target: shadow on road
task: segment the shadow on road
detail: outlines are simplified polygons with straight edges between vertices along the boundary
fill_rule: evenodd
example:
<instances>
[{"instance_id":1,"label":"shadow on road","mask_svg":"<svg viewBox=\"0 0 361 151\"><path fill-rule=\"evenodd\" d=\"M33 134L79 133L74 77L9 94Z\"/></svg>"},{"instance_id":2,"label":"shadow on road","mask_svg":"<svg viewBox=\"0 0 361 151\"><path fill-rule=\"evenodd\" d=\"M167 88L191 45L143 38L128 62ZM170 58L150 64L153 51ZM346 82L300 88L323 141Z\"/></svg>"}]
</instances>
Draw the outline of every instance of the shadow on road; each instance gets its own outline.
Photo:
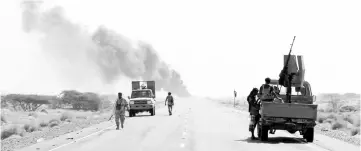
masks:
<instances>
[{"instance_id":1,"label":"shadow on road","mask_svg":"<svg viewBox=\"0 0 361 151\"><path fill-rule=\"evenodd\" d=\"M268 141L261 141L258 139L252 140L250 137L246 139L234 140L236 141L240 141L250 143L259 143L276 144L282 143L289 144L306 144L307 142L301 138L285 137L272 137L268 138Z\"/></svg>"}]
</instances>

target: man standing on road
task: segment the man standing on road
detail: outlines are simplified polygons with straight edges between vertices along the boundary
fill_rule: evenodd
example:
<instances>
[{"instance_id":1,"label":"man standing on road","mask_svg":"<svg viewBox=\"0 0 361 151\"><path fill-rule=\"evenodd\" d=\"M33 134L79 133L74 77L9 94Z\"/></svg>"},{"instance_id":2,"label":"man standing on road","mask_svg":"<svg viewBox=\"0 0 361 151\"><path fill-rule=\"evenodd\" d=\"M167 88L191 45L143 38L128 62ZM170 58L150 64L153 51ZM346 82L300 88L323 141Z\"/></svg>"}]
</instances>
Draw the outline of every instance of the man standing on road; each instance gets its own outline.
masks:
<instances>
[{"instance_id":1,"label":"man standing on road","mask_svg":"<svg viewBox=\"0 0 361 151\"><path fill-rule=\"evenodd\" d=\"M272 93L273 93L273 87L270 85L271 79L267 77L265 80L265 84L264 84L260 87L259 94L259 98L263 101L267 101L272 102L274 99L274 97Z\"/></svg>"},{"instance_id":2,"label":"man standing on road","mask_svg":"<svg viewBox=\"0 0 361 151\"><path fill-rule=\"evenodd\" d=\"M253 88L249 95L248 94L247 100L249 104L249 110L251 118L251 120L249 126L249 131L250 131L252 135L251 138L254 139L255 139L254 132L254 130L256 126L257 125L260 118L259 109L260 111L260 105L258 101L257 103L256 96L258 92L258 90L257 88Z\"/></svg>"},{"instance_id":3,"label":"man standing on road","mask_svg":"<svg viewBox=\"0 0 361 151\"><path fill-rule=\"evenodd\" d=\"M128 102L123 98L122 97L122 93L119 92L118 94L118 98L115 103L114 107L114 111L116 126L117 126L116 130L119 130L119 118L121 123L121 127L123 130L124 126L125 117L125 113L126 109L128 112L129 110Z\"/></svg>"},{"instance_id":4,"label":"man standing on road","mask_svg":"<svg viewBox=\"0 0 361 151\"><path fill-rule=\"evenodd\" d=\"M172 115L172 108L174 104L174 100L172 95L171 97L171 92L168 92L168 96L167 96L165 101L165 105L166 105L168 100L168 107L169 115Z\"/></svg>"}]
</instances>

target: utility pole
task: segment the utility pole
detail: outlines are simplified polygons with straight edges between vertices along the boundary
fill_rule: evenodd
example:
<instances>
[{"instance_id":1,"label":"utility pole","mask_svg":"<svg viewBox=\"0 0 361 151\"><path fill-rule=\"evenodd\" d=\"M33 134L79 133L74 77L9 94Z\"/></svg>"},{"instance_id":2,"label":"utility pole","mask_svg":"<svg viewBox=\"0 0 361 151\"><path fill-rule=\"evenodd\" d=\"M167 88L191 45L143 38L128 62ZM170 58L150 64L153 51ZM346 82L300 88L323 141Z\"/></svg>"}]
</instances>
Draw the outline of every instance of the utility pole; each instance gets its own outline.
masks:
<instances>
[{"instance_id":1,"label":"utility pole","mask_svg":"<svg viewBox=\"0 0 361 151\"><path fill-rule=\"evenodd\" d=\"M235 99L237 95L237 93L234 88L234 108L235 106Z\"/></svg>"}]
</instances>

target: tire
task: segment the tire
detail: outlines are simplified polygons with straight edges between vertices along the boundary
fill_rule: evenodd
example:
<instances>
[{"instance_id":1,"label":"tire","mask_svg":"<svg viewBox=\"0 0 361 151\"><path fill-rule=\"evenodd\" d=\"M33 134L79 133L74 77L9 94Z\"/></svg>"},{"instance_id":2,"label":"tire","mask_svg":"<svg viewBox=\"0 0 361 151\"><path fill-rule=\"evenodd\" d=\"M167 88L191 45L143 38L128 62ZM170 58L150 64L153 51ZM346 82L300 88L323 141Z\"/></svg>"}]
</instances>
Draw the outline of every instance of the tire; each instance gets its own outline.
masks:
<instances>
[{"instance_id":1,"label":"tire","mask_svg":"<svg viewBox=\"0 0 361 151\"><path fill-rule=\"evenodd\" d=\"M129 117L133 117L133 111L129 110Z\"/></svg>"},{"instance_id":2,"label":"tire","mask_svg":"<svg viewBox=\"0 0 361 151\"><path fill-rule=\"evenodd\" d=\"M155 115L155 111L154 107L150 110L151 116L154 116Z\"/></svg>"},{"instance_id":3,"label":"tire","mask_svg":"<svg viewBox=\"0 0 361 151\"><path fill-rule=\"evenodd\" d=\"M314 138L314 128L308 128L304 134L303 138L305 138L307 142L313 142Z\"/></svg>"},{"instance_id":4,"label":"tire","mask_svg":"<svg viewBox=\"0 0 361 151\"><path fill-rule=\"evenodd\" d=\"M261 138L260 136L261 141L267 141L268 139L268 128L265 126L261 126L260 130Z\"/></svg>"},{"instance_id":5,"label":"tire","mask_svg":"<svg viewBox=\"0 0 361 151\"><path fill-rule=\"evenodd\" d=\"M136 112L134 110L132 113L132 116L136 116Z\"/></svg>"}]
</instances>

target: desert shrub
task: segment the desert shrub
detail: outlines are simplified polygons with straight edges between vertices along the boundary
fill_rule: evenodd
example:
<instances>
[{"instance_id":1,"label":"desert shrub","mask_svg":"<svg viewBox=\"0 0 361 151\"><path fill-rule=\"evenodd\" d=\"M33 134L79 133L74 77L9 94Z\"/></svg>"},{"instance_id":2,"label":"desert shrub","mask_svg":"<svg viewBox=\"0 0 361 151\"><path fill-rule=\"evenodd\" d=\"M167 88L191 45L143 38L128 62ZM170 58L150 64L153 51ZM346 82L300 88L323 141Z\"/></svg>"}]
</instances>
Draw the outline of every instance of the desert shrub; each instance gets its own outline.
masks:
<instances>
[{"instance_id":1,"label":"desert shrub","mask_svg":"<svg viewBox=\"0 0 361 151\"><path fill-rule=\"evenodd\" d=\"M351 129L351 136L353 136L359 134L360 134L360 127L355 127Z\"/></svg>"},{"instance_id":2,"label":"desert shrub","mask_svg":"<svg viewBox=\"0 0 361 151\"><path fill-rule=\"evenodd\" d=\"M321 108L322 109L318 109L319 112L325 112L325 110Z\"/></svg>"},{"instance_id":3,"label":"desert shrub","mask_svg":"<svg viewBox=\"0 0 361 151\"><path fill-rule=\"evenodd\" d=\"M7 120L3 114L1 114L1 122L7 123Z\"/></svg>"},{"instance_id":4,"label":"desert shrub","mask_svg":"<svg viewBox=\"0 0 361 151\"><path fill-rule=\"evenodd\" d=\"M70 120L74 117L73 116L70 112L66 112L62 113L62 114L60 118L61 121L64 121L68 119Z\"/></svg>"},{"instance_id":5,"label":"desert shrub","mask_svg":"<svg viewBox=\"0 0 361 151\"><path fill-rule=\"evenodd\" d=\"M357 111L357 108L353 106L351 106L345 105L347 106L343 106L338 110L341 112L353 112Z\"/></svg>"},{"instance_id":6,"label":"desert shrub","mask_svg":"<svg viewBox=\"0 0 361 151\"><path fill-rule=\"evenodd\" d=\"M330 114L326 117L329 119L333 119L336 120L337 118L338 117L334 114Z\"/></svg>"},{"instance_id":7,"label":"desert shrub","mask_svg":"<svg viewBox=\"0 0 361 151\"><path fill-rule=\"evenodd\" d=\"M61 123L60 122L58 119L52 119L51 121L50 119L48 126L52 127L57 126Z\"/></svg>"},{"instance_id":8,"label":"desert shrub","mask_svg":"<svg viewBox=\"0 0 361 151\"><path fill-rule=\"evenodd\" d=\"M48 114L48 111L46 109L42 109L40 112Z\"/></svg>"},{"instance_id":9,"label":"desert shrub","mask_svg":"<svg viewBox=\"0 0 361 151\"><path fill-rule=\"evenodd\" d=\"M85 115L78 115L77 114L76 119L87 119L87 116Z\"/></svg>"},{"instance_id":10,"label":"desert shrub","mask_svg":"<svg viewBox=\"0 0 361 151\"><path fill-rule=\"evenodd\" d=\"M39 130L39 125L35 124L36 123L28 124L28 123L24 125L24 130L27 132L31 132Z\"/></svg>"},{"instance_id":11,"label":"desert shrub","mask_svg":"<svg viewBox=\"0 0 361 151\"><path fill-rule=\"evenodd\" d=\"M323 115L319 115L317 116L317 120L319 123L323 123L327 118L327 117Z\"/></svg>"},{"instance_id":12,"label":"desert shrub","mask_svg":"<svg viewBox=\"0 0 361 151\"><path fill-rule=\"evenodd\" d=\"M359 117L355 119L353 124L355 125L353 126L360 127L360 117Z\"/></svg>"},{"instance_id":13,"label":"desert shrub","mask_svg":"<svg viewBox=\"0 0 361 151\"><path fill-rule=\"evenodd\" d=\"M49 102L48 100L53 98L54 96L36 95L32 95L14 94L9 94L5 96L4 95L4 99L8 102L11 103L14 109L17 110L18 110L19 106L23 111L36 111L40 106L45 104L49 104Z\"/></svg>"},{"instance_id":14,"label":"desert shrub","mask_svg":"<svg viewBox=\"0 0 361 151\"><path fill-rule=\"evenodd\" d=\"M1 134L1 138L2 140L7 138L13 135L18 135L23 136L24 134L23 130L20 129L19 126L15 125L12 125L12 126L8 128L2 129Z\"/></svg>"},{"instance_id":15,"label":"desert shrub","mask_svg":"<svg viewBox=\"0 0 361 151\"><path fill-rule=\"evenodd\" d=\"M344 127L345 127L344 123L343 123L340 121L336 120L332 125L331 127L333 130L340 129Z\"/></svg>"},{"instance_id":16,"label":"desert shrub","mask_svg":"<svg viewBox=\"0 0 361 151\"><path fill-rule=\"evenodd\" d=\"M39 115L35 112L31 112L27 115L30 116L37 118L38 116Z\"/></svg>"},{"instance_id":17,"label":"desert shrub","mask_svg":"<svg viewBox=\"0 0 361 151\"><path fill-rule=\"evenodd\" d=\"M100 105L101 103L101 99L98 94L89 92L82 93L74 90L66 90L61 93L61 99L62 99L64 103L71 104L74 110L75 109L80 110L80 109L87 110L99 110Z\"/></svg>"},{"instance_id":18,"label":"desert shrub","mask_svg":"<svg viewBox=\"0 0 361 151\"><path fill-rule=\"evenodd\" d=\"M45 127L49 125L49 123L44 121L41 121L39 125L41 127Z\"/></svg>"},{"instance_id":19,"label":"desert shrub","mask_svg":"<svg viewBox=\"0 0 361 151\"><path fill-rule=\"evenodd\" d=\"M329 107L325 109L325 112L333 112L333 109Z\"/></svg>"}]
</instances>

